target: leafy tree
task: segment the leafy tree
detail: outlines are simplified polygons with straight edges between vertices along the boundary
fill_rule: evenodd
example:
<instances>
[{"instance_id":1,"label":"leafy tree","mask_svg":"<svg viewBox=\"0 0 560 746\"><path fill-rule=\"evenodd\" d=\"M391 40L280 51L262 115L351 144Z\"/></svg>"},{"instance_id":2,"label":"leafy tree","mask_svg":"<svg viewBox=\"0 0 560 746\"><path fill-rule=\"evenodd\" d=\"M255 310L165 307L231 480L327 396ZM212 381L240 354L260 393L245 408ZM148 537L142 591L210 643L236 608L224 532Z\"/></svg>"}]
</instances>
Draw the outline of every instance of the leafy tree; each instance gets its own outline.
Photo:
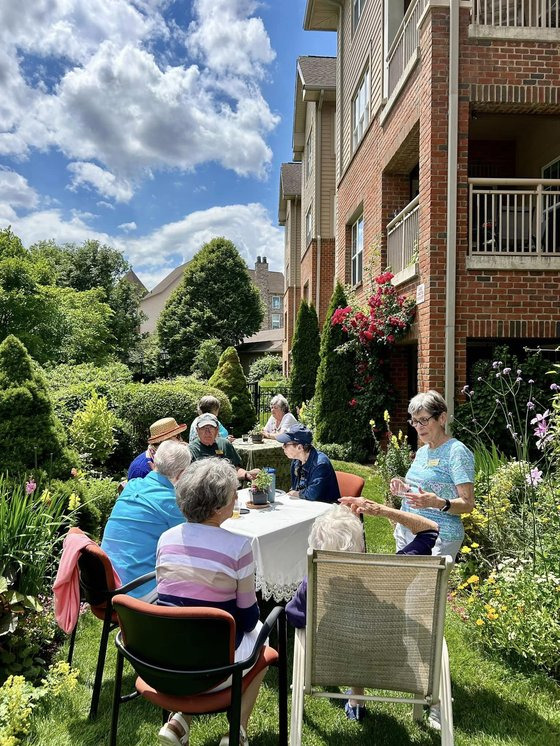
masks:
<instances>
[{"instance_id":1,"label":"leafy tree","mask_svg":"<svg viewBox=\"0 0 560 746\"><path fill-rule=\"evenodd\" d=\"M337 281L329 306L321 335L320 360L317 376L315 395L316 437L322 443L334 443L343 444L351 441L354 433L354 421L353 412L349 405L353 395L353 384L355 365L352 353L345 349L338 350L346 341L346 336L340 325L332 325L331 320L336 309L348 306L343 286Z\"/></svg>"},{"instance_id":2,"label":"leafy tree","mask_svg":"<svg viewBox=\"0 0 560 746\"><path fill-rule=\"evenodd\" d=\"M0 441L2 445L0 452L0 470L12 473L30 472L36 467L45 469L53 475L60 473L68 476L72 463L72 454L65 449L65 438L62 426L54 412L43 375L34 364L25 347L15 336L10 335L0 345Z\"/></svg>"},{"instance_id":3,"label":"leafy tree","mask_svg":"<svg viewBox=\"0 0 560 746\"><path fill-rule=\"evenodd\" d=\"M251 281L247 268L233 243L220 236L205 244L186 267L182 281L170 297L159 318L158 325L158 335L161 348L168 354L166 370L169 374L184 374L190 371L198 348L204 339L216 338L223 347L237 344L242 338L258 331L263 318L263 308L258 289Z\"/></svg>"},{"instance_id":4,"label":"leafy tree","mask_svg":"<svg viewBox=\"0 0 560 746\"><path fill-rule=\"evenodd\" d=\"M104 463L114 449L116 444L114 433L117 422L115 414L109 410L107 400L103 397L99 397L95 391L85 404L84 408L76 412L70 426L70 436L73 443L83 457L95 465L100 465Z\"/></svg>"},{"instance_id":5,"label":"leafy tree","mask_svg":"<svg viewBox=\"0 0 560 746\"><path fill-rule=\"evenodd\" d=\"M308 304L304 298L301 302L296 321L292 344L292 364L290 378L290 385L291 389L290 400L291 408L295 411L304 401L308 401L314 396L317 373L319 365L319 354L320 340L317 315L314 306Z\"/></svg>"},{"instance_id":6,"label":"leafy tree","mask_svg":"<svg viewBox=\"0 0 560 746\"><path fill-rule=\"evenodd\" d=\"M256 414L247 386L247 381L243 372L237 352L234 347L228 347L221 356L218 366L208 383L212 386L222 390L229 398L232 409L232 432L237 436L247 432L253 427L257 419Z\"/></svg>"},{"instance_id":7,"label":"leafy tree","mask_svg":"<svg viewBox=\"0 0 560 746\"><path fill-rule=\"evenodd\" d=\"M248 380L251 383L255 383L263 379L274 380L282 378L282 358L278 355L267 355L260 358L251 364L249 371Z\"/></svg>"},{"instance_id":8,"label":"leafy tree","mask_svg":"<svg viewBox=\"0 0 560 746\"><path fill-rule=\"evenodd\" d=\"M217 368L222 350L219 340L214 338L205 340L202 342L195 356L192 368L193 375L203 380L208 380Z\"/></svg>"}]
</instances>

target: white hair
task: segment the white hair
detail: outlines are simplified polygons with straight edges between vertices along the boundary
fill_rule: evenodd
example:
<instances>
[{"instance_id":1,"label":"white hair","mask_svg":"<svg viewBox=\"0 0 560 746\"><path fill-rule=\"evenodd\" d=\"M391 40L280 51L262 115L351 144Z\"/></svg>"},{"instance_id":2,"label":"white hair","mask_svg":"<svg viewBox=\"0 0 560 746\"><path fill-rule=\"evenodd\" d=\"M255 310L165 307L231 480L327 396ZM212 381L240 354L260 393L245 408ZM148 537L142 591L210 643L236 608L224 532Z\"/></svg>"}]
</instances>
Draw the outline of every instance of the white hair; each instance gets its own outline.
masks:
<instances>
[{"instance_id":1,"label":"white hair","mask_svg":"<svg viewBox=\"0 0 560 746\"><path fill-rule=\"evenodd\" d=\"M175 488L177 505L190 523L202 523L230 502L235 494L238 486L237 472L230 462L221 458L211 457L195 461L179 480Z\"/></svg>"},{"instance_id":2,"label":"white hair","mask_svg":"<svg viewBox=\"0 0 560 746\"><path fill-rule=\"evenodd\" d=\"M289 410L289 405L287 400L282 394L277 394L272 398L270 402L270 406L278 406L283 412L285 415Z\"/></svg>"},{"instance_id":3,"label":"white hair","mask_svg":"<svg viewBox=\"0 0 560 746\"><path fill-rule=\"evenodd\" d=\"M410 415L414 415L423 410L433 417L438 417L445 412L447 412L447 405L442 395L435 390L430 390L424 393L420 393L413 397L409 402L408 411Z\"/></svg>"},{"instance_id":4,"label":"white hair","mask_svg":"<svg viewBox=\"0 0 560 746\"><path fill-rule=\"evenodd\" d=\"M188 444L180 441L172 440L164 440L159 446L153 458L154 467L157 472L170 479L175 479L190 465L192 457Z\"/></svg>"},{"instance_id":5,"label":"white hair","mask_svg":"<svg viewBox=\"0 0 560 746\"><path fill-rule=\"evenodd\" d=\"M350 509L343 505L334 505L332 509L316 518L311 529L308 540L310 548L334 551L364 552L365 548L362 523L358 517L352 513Z\"/></svg>"}]
</instances>

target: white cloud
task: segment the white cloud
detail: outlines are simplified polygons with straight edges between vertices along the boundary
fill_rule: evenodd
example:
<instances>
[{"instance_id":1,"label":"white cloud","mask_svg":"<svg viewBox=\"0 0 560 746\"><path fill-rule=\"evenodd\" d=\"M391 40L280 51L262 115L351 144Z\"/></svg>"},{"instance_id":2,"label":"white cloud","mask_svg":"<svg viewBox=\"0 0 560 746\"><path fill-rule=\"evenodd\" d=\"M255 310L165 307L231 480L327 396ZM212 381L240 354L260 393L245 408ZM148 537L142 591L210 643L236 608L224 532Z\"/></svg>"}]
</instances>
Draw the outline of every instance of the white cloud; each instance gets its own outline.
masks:
<instances>
[{"instance_id":1,"label":"white cloud","mask_svg":"<svg viewBox=\"0 0 560 746\"><path fill-rule=\"evenodd\" d=\"M13 208L24 208L31 209L37 206L38 200L38 196L35 190L30 186L25 178L18 173L5 167L0 166L0 203L4 203Z\"/></svg>"},{"instance_id":2,"label":"white cloud","mask_svg":"<svg viewBox=\"0 0 560 746\"><path fill-rule=\"evenodd\" d=\"M72 174L71 190L75 191L81 186L87 187L89 185L93 186L102 196L115 198L117 202L127 202L133 197L133 189L131 183L123 179L119 180L111 173L103 169L92 163L82 161L70 163L67 168Z\"/></svg>"},{"instance_id":3,"label":"white cloud","mask_svg":"<svg viewBox=\"0 0 560 746\"><path fill-rule=\"evenodd\" d=\"M112 204L103 200L99 200L101 201L97 201L96 205L100 207L103 207L107 209L113 210L116 208Z\"/></svg>"},{"instance_id":4,"label":"white cloud","mask_svg":"<svg viewBox=\"0 0 560 746\"><path fill-rule=\"evenodd\" d=\"M123 231L128 233L137 229L137 224L133 221L124 223L118 225L118 228Z\"/></svg>"},{"instance_id":5,"label":"white cloud","mask_svg":"<svg viewBox=\"0 0 560 746\"><path fill-rule=\"evenodd\" d=\"M189 45L199 57L202 65L164 65L151 52L154 41L162 42L171 32L159 12L167 0L90 0L37 0L33 3L0 3L0 84L4 83L0 103L0 154L27 157L35 149L59 148L72 162L69 167L72 177L72 188L89 185L105 197L128 202L137 184L157 170L176 169L187 171L209 161L240 174L265 178L273 156L265 137L279 122L263 97L256 81L264 76L265 67L275 58L262 20L251 16L257 4L246 0L198 0L194 22L187 34ZM26 81L19 58L27 52L45 56L45 70L50 59L62 66L56 86Z\"/></svg>"},{"instance_id":6,"label":"white cloud","mask_svg":"<svg viewBox=\"0 0 560 746\"><path fill-rule=\"evenodd\" d=\"M4 217L0 209L0 229L10 222L13 230L27 247L38 241L52 238L58 243L74 242L80 243L87 239L95 239L112 246L124 252L137 274L149 288L153 286L178 264L190 260L206 242L217 236L224 236L234 243L251 269L258 255L267 255L270 268L280 271L283 265L284 231L273 223L266 208L259 203L219 206L194 212L175 222L166 224L149 234L139 237L112 236L91 228L84 215L74 214L70 220L65 220L60 209L38 211L22 217Z\"/></svg>"}]
</instances>

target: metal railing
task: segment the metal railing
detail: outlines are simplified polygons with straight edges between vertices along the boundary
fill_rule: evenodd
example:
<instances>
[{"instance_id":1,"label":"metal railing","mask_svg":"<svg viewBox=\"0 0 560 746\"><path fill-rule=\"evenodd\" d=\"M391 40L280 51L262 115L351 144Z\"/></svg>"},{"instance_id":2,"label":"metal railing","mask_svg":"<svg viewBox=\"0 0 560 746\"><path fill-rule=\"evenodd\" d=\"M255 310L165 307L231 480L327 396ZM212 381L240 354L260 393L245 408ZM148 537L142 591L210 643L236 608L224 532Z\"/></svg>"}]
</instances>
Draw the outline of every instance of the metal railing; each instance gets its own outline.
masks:
<instances>
[{"instance_id":1,"label":"metal railing","mask_svg":"<svg viewBox=\"0 0 560 746\"><path fill-rule=\"evenodd\" d=\"M473 17L476 24L498 27L527 28L560 28L560 0L473 0Z\"/></svg>"},{"instance_id":2,"label":"metal railing","mask_svg":"<svg viewBox=\"0 0 560 746\"><path fill-rule=\"evenodd\" d=\"M417 196L387 224L387 264L395 275L410 265L416 260L418 248L419 230L419 196Z\"/></svg>"},{"instance_id":3,"label":"metal railing","mask_svg":"<svg viewBox=\"0 0 560 746\"><path fill-rule=\"evenodd\" d=\"M408 64L419 44L418 22L430 0L417 0L409 6L397 31L388 52L386 60L388 71L388 98L392 94L399 82Z\"/></svg>"},{"instance_id":4,"label":"metal railing","mask_svg":"<svg viewBox=\"0 0 560 746\"><path fill-rule=\"evenodd\" d=\"M507 179L469 178L469 243L471 255L523 255L560 256L560 179Z\"/></svg>"}]
</instances>

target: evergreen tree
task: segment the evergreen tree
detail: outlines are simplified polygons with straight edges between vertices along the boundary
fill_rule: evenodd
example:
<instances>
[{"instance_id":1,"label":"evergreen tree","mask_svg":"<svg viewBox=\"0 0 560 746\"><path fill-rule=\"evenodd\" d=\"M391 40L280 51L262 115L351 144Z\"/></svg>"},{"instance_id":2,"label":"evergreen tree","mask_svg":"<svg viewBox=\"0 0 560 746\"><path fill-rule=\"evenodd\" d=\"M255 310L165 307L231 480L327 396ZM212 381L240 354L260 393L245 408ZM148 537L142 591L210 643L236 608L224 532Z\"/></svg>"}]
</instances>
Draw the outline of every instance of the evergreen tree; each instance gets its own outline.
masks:
<instances>
[{"instance_id":1,"label":"evergreen tree","mask_svg":"<svg viewBox=\"0 0 560 746\"><path fill-rule=\"evenodd\" d=\"M186 267L181 283L171 295L158 320L158 336L161 349L167 352L167 374L189 374L201 341L215 337L223 348L237 344L242 338L258 331L263 318L263 307L258 289L251 281L246 265L232 242L220 236L205 244Z\"/></svg>"},{"instance_id":2,"label":"evergreen tree","mask_svg":"<svg viewBox=\"0 0 560 746\"><path fill-rule=\"evenodd\" d=\"M237 352L234 347L228 347L221 356L217 369L209 380L208 384L221 390L228 396L232 409L232 430L234 435L238 436L249 431L254 425L257 418L247 385L247 381L243 372Z\"/></svg>"},{"instance_id":3,"label":"evergreen tree","mask_svg":"<svg viewBox=\"0 0 560 746\"><path fill-rule=\"evenodd\" d=\"M339 308L344 308L348 305L344 290L338 281L332 295L321 335L320 362L317 377L315 393L316 439L322 443L348 443L354 435L354 419L353 412L349 405L352 395L355 366L352 354L347 351L337 352L337 348L347 342L347 336L339 324L332 326L331 321L334 312Z\"/></svg>"},{"instance_id":4,"label":"evergreen tree","mask_svg":"<svg viewBox=\"0 0 560 746\"><path fill-rule=\"evenodd\" d=\"M218 365L222 350L219 340L215 339L207 339L202 342L195 356L192 367L192 374L196 377L202 380L207 380L212 376Z\"/></svg>"},{"instance_id":5,"label":"evergreen tree","mask_svg":"<svg viewBox=\"0 0 560 746\"><path fill-rule=\"evenodd\" d=\"M0 452L0 472L6 471L12 474L31 473L35 468L35 464L53 476L69 476L72 456L65 448L65 437L61 423L55 415L44 378L32 360L23 344L11 334L0 345L0 441L2 445Z\"/></svg>"},{"instance_id":6,"label":"evergreen tree","mask_svg":"<svg viewBox=\"0 0 560 746\"><path fill-rule=\"evenodd\" d=\"M317 314L313 305L307 303L304 298L301 302L296 321L292 344L292 364L290 378L290 404L293 411L305 401L309 401L314 395L317 372L319 365L319 353L320 341Z\"/></svg>"}]
</instances>

